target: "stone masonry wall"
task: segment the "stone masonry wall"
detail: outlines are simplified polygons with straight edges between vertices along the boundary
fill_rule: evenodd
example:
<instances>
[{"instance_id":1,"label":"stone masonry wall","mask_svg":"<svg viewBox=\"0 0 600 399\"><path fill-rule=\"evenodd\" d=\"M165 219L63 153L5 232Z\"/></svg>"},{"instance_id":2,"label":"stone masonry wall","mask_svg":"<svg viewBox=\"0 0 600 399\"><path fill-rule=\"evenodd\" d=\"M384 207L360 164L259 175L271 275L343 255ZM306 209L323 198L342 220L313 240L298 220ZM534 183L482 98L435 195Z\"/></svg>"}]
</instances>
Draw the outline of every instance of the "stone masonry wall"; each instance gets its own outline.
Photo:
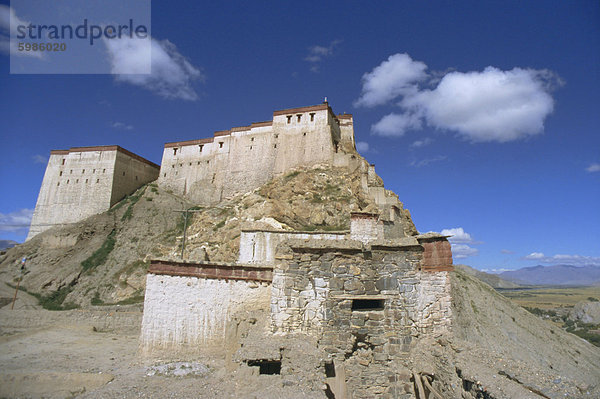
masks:
<instances>
[{"instance_id":1,"label":"stone masonry wall","mask_svg":"<svg viewBox=\"0 0 600 399\"><path fill-rule=\"evenodd\" d=\"M117 146L104 146L102 147L86 147L52 151L42 183L27 239L54 226L76 222L107 210L125 195L129 194L144 184L157 178L158 174L158 166Z\"/></svg>"},{"instance_id":2,"label":"stone masonry wall","mask_svg":"<svg viewBox=\"0 0 600 399\"><path fill-rule=\"evenodd\" d=\"M216 132L212 138L166 144L164 149L159 180L160 185L197 203L214 203L236 193L247 192L294 168L323 162L332 164L341 139L339 122L327 104L314 106L275 111L272 121L255 123L248 126L238 127L225 131ZM345 125L346 137L352 129L351 119L346 119Z\"/></svg>"},{"instance_id":3,"label":"stone masonry wall","mask_svg":"<svg viewBox=\"0 0 600 399\"><path fill-rule=\"evenodd\" d=\"M393 363L409 351L412 340L424 334L433 334L448 331L451 325L450 290L447 272L426 272L421 270L424 249L415 237L395 241L376 243L366 246L357 241L329 242L310 240L290 240L279 247L277 257L279 262L274 269L271 299L272 329L279 334L300 331L318 336L320 347L331 353L336 364L343 363L348 377L348 386L354 397L371 397L378 394L403 391L396 381ZM375 393L370 387L378 387Z\"/></svg>"}]
</instances>

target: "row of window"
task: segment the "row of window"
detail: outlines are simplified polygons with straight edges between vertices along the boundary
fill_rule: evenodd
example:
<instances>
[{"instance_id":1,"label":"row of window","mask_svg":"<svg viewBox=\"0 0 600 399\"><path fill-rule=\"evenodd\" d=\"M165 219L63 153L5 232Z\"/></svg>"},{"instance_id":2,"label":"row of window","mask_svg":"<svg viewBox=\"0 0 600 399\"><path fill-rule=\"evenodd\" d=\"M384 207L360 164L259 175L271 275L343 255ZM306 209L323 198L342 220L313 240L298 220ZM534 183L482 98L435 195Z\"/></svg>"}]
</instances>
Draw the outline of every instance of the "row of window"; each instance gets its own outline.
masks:
<instances>
[{"instance_id":1,"label":"row of window","mask_svg":"<svg viewBox=\"0 0 600 399\"><path fill-rule=\"evenodd\" d=\"M75 180L74 184L79 183L79 179L75 179ZM66 182L67 186L70 182L70 179L67 179ZM85 179L85 183L89 183L89 179ZM96 183L99 183L100 181L100 179L96 179ZM57 182L57 186L60 186L60 182Z\"/></svg>"},{"instance_id":2,"label":"row of window","mask_svg":"<svg viewBox=\"0 0 600 399\"><path fill-rule=\"evenodd\" d=\"M293 116L294 115L287 115L287 123L290 124L292 124L291 123ZM297 114L296 116L298 124L301 121L303 114ZM313 122L314 122L315 113L310 113L310 121Z\"/></svg>"},{"instance_id":3,"label":"row of window","mask_svg":"<svg viewBox=\"0 0 600 399\"><path fill-rule=\"evenodd\" d=\"M59 171L59 176L62 176L63 175L63 171ZM93 169L92 172L92 174L95 174L96 170L97 169ZM105 173L106 171L106 169L104 169L103 168L102 173ZM69 174L73 174L73 170L70 170ZM82 172L82 174L85 174L85 169L83 169Z\"/></svg>"}]
</instances>

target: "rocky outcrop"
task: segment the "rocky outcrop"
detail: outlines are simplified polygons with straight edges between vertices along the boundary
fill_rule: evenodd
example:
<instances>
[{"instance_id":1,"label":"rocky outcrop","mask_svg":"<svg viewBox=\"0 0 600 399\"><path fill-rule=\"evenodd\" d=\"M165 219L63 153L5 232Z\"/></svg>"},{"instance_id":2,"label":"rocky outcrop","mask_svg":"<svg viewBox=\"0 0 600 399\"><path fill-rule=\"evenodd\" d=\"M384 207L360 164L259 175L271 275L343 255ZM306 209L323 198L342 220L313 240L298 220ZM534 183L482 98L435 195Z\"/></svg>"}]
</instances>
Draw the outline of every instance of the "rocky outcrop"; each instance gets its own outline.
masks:
<instances>
[{"instance_id":1,"label":"rocky outcrop","mask_svg":"<svg viewBox=\"0 0 600 399\"><path fill-rule=\"evenodd\" d=\"M570 320L589 324L600 324L600 302L583 301L576 304L573 309L569 312L568 317Z\"/></svg>"}]
</instances>

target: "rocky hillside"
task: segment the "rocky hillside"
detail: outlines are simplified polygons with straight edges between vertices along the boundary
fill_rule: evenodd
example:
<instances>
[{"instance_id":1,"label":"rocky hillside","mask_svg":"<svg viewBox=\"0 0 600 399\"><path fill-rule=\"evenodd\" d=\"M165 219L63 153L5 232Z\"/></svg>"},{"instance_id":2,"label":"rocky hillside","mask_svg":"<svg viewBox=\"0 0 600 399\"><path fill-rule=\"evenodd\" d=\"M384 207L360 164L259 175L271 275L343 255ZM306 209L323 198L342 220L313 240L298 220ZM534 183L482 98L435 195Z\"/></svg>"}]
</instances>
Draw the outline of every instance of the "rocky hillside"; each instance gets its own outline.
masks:
<instances>
[{"instance_id":1,"label":"rocky hillside","mask_svg":"<svg viewBox=\"0 0 600 399\"><path fill-rule=\"evenodd\" d=\"M457 269L478 279L484 282L492 287L496 289L505 289L516 288L520 287L520 285L511 281L505 280L495 274L486 273L473 268L469 266L465 265L458 264L453 266Z\"/></svg>"},{"instance_id":2,"label":"rocky hillside","mask_svg":"<svg viewBox=\"0 0 600 399\"><path fill-rule=\"evenodd\" d=\"M175 210L190 209L195 211L188 221L186 259L233 262L237 260L241 228L246 226L309 230L348 230L350 211L376 211L376 207L361 185L360 172L349 173L346 169L317 167L300 169L275 179L253 192L228 198L215 206L200 207L161 189L155 183L145 186L104 213L66 227L51 229L8 251L0 257L0 280L3 285L14 286L20 274L19 262L22 257L29 258L21 287L39 298L46 309L59 309L80 306L138 303L143 301L145 274L150 258L180 258L183 223L183 214ZM404 210L404 224L410 233L416 234L409 212Z\"/></svg>"}]
</instances>

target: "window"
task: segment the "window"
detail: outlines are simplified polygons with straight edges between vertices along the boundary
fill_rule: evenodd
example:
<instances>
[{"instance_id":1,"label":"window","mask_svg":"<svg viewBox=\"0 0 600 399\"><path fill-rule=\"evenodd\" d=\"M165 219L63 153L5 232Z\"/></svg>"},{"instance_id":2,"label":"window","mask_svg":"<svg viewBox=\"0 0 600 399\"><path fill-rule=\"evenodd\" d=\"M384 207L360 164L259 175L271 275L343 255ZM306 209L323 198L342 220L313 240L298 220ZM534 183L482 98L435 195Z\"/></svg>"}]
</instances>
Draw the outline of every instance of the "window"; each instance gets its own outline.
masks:
<instances>
[{"instance_id":1,"label":"window","mask_svg":"<svg viewBox=\"0 0 600 399\"><path fill-rule=\"evenodd\" d=\"M95 174L95 170L94 168L92 173Z\"/></svg>"},{"instance_id":2,"label":"window","mask_svg":"<svg viewBox=\"0 0 600 399\"><path fill-rule=\"evenodd\" d=\"M274 148L277 148L277 144L274 144Z\"/></svg>"},{"instance_id":3,"label":"window","mask_svg":"<svg viewBox=\"0 0 600 399\"><path fill-rule=\"evenodd\" d=\"M166 173L164 173L163 177L166 177Z\"/></svg>"},{"instance_id":4,"label":"window","mask_svg":"<svg viewBox=\"0 0 600 399\"><path fill-rule=\"evenodd\" d=\"M177 153L178 148L173 148L173 155L176 155Z\"/></svg>"},{"instance_id":5,"label":"window","mask_svg":"<svg viewBox=\"0 0 600 399\"><path fill-rule=\"evenodd\" d=\"M69 184L69 178L66 183Z\"/></svg>"},{"instance_id":6,"label":"window","mask_svg":"<svg viewBox=\"0 0 600 399\"><path fill-rule=\"evenodd\" d=\"M59 173L59 176L62 176L63 172L61 170Z\"/></svg>"},{"instance_id":7,"label":"window","mask_svg":"<svg viewBox=\"0 0 600 399\"><path fill-rule=\"evenodd\" d=\"M313 122L314 120L315 113L310 113L310 121Z\"/></svg>"},{"instance_id":8,"label":"window","mask_svg":"<svg viewBox=\"0 0 600 399\"><path fill-rule=\"evenodd\" d=\"M85 169L83 169L82 172L83 175L85 173Z\"/></svg>"},{"instance_id":9,"label":"window","mask_svg":"<svg viewBox=\"0 0 600 399\"><path fill-rule=\"evenodd\" d=\"M106 169L105 170L104 168L102 173L105 173Z\"/></svg>"},{"instance_id":10,"label":"window","mask_svg":"<svg viewBox=\"0 0 600 399\"><path fill-rule=\"evenodd\" d=\"M278 138L279 134L275 134L274 137L276 140Z\"/></svg>"},{"instance_id":11,"label":"window","mask_svg":"<svg viewBox=\"0 0 600 399\"><path fill-rule=\"evenodd\" d=\"M70 174L72 174L73 170L70 170Z\"/></svg>"},{"instance_id":12,"label":"window","mask_svg":"<svg viewBox=\"0 0 600 399\"><path fill-rule=\"evenodd\" d=\"M76 183L80 182L79 181L79 179L76 179Z\"/></svg>"},{"instance_id":13,"label":"window","mask_svg":"<svg viewBox=\"0 0 600 399\"><path fill-rule=\"evenodd\" d=\"M292 115L288 115L287 118L287 123L290 124L291 122Z\"/></svg>"},{"instance_id":14,"label":"window","mask_svg":"<svg viewBox=\"0 0 600 399\"><path fill-rule=\"evenodd\" d=\"M254 137L252 137L251 139L252 143L254 141Z\"/></svg>"},{"instance_id":15,"label":"window","mask_svg":"<svg viewBox=\"0 0 600 399\"><path fill-rule=\"evenodd\" d=\"M99 183L99 179L98 180L97 178L96 183Z\"/></svg>"},{"instance_id":16,"label":"window","mask_svg":"<svg viewBox=\"0 0 600 399\"><path fill-rule=\"evenodd\" d=\"M384 310L384 306L385 300L383 299L353 299L352 304L351 311L377 311Z\"/></svg>"},{"instance_id":17,"label":"window","mask_svg":"<svg viewBox=\"0 0 600 399\"><path fill-rule=\"evenodd\" d=\"M86 178L85 183L88 183L88 179L87 180Z\"/></svg>"},{"instance_id":18,"label":"window","mask_svg":"<svg viewBox=\"0 0 600 399\"><path fill-rule=\"evenodd\" d=\"M175 168L175 164L174 165L173 163L172 168Z\"/></svg>"},{"instance_id":19,"label":"window","mask_svg":"<svg viewBox=\"0 0 600 399\"><path fill-rule=\"evenodd\" d=\"M202 152L203 150L203 145L199 145L198 148L199 146L199 152Z\"/></svg>"},{"instance_id":20,"label":"window","mask_svg":"<svg viewBox=\"0 0 600 399\"><path fill-rule=\"evenodd\" d=\"M138 181L138 176L135 176L135 180Z\"/></svg>"},{"instance_id":21,"label":"window","mask_svg":"<svg viewBox=\"0 0 600 399\"><path fill-rule=\"evenodd\" d=\"M125 172L123 172L123 176L125 176Z\"/></svg>"},{"instance_id":22,"label":"window","mask_svg":"<svg viewBox=\"0 0 600 399\"><path fill-rule=\"evenodd\" d=\"M306 136L306 132L305 133L304 131L303 136Z\"/></svg>"},{"instance_id":23,"label":"window","mask_svg":"<svg viewBox=\"0 0 600 399\"><path fill-rule=\"evenodd\" d=\"M197 165L200 165L200 161L199 162L198 160Z\"/></svg>"},{"instance_id":24,"label":"window","mask_svg":"<svg viewBox=\"0 0 600 399\"><path fill-rule=\"evenodd\" d=\"M274 375L279 375L281 372L281 361L267 360L251 360L247 362L248 366L253 367L259 367L259 374Z\"/></svg>"},{"instance_id":25,"label":"window","mask_svg":"<svg viewBox=\"0 0 600 399\"><path fill-rule=\"evenodd\" d=\"M62 161L62 165L65 165L65 160L63 157Z\"/></svg>"},{"instance_id":26,"label":"window","mask_svg":"<svg viewBox=\"0 0 600 399\"><path fill-rule=\"evenodd\" d=\"M60 182L59 183L58 181L57 186L60 186Z\"/></svg>"},{"instance_id":27,"label":"window","mask_svg":"<svg viewBox=\"0 0 600 399\"><path fill-rule=\"evenodd\" d=\"M250 150L252 150L252 148L254 147L250 146Z\"/></svg>"},{"instance_id":28,"label":"window","mask_svg":"<svg viewBox=\"0 0 600 399\"><path fill-rule=\"evenodd\" d=\"M219 148L223 148L223 146L224 142L219 142Z\"/></svg>"},{"instance_id":29,"label":"window","mask_svg":"<svg viewBox=\"0 0 600 399\"><path fill-rule=\"evenodd\" d=\"M302 114L298 114L297 117L297 122L300 122L301 120Z\"/></svg>"}]
</instances>

